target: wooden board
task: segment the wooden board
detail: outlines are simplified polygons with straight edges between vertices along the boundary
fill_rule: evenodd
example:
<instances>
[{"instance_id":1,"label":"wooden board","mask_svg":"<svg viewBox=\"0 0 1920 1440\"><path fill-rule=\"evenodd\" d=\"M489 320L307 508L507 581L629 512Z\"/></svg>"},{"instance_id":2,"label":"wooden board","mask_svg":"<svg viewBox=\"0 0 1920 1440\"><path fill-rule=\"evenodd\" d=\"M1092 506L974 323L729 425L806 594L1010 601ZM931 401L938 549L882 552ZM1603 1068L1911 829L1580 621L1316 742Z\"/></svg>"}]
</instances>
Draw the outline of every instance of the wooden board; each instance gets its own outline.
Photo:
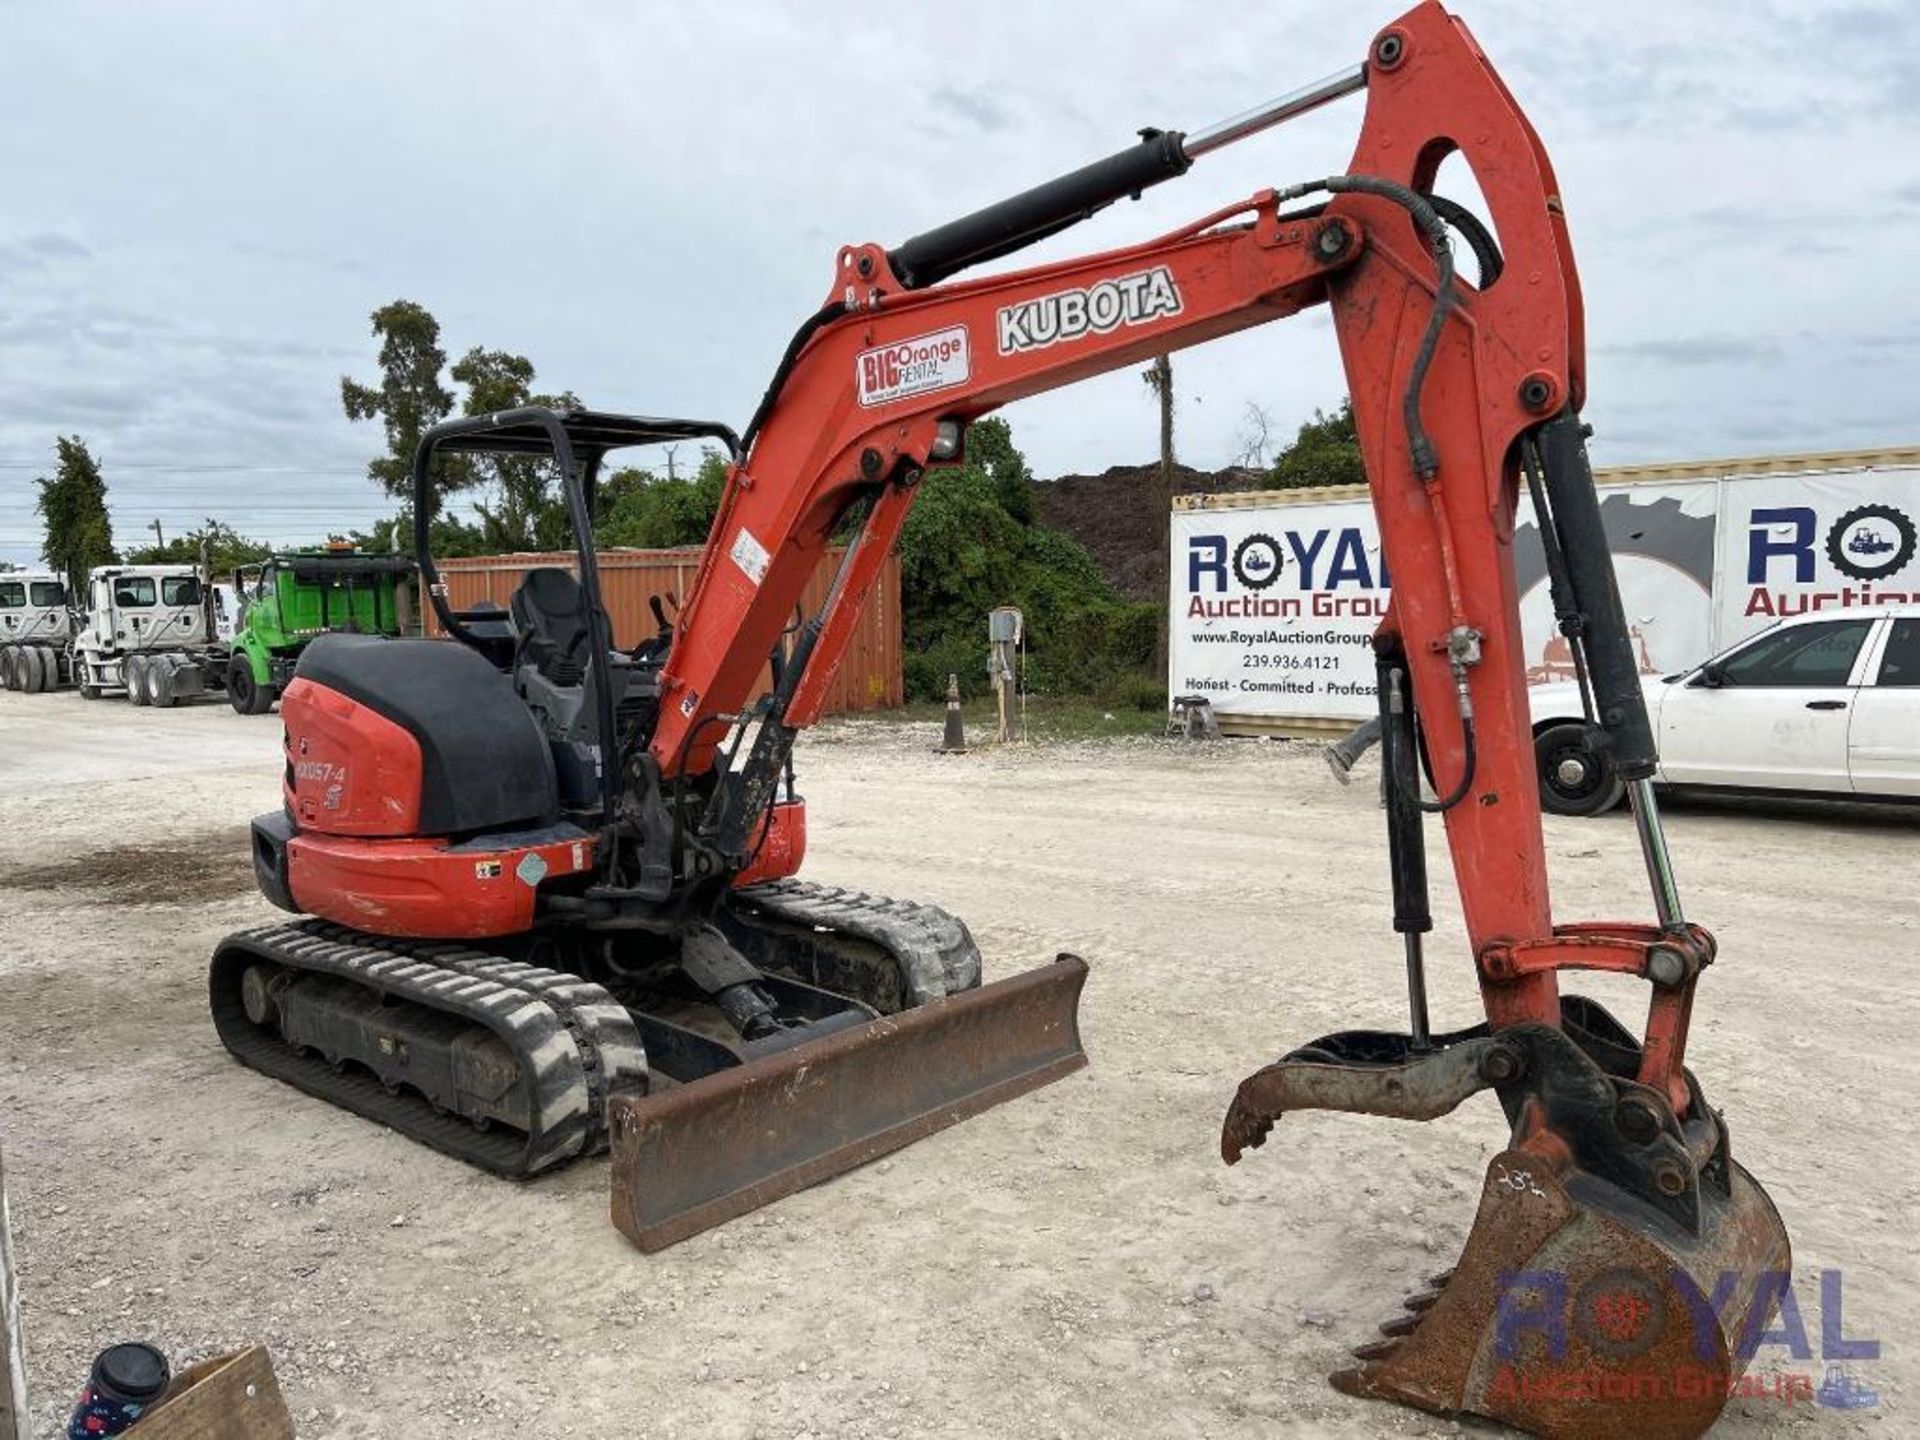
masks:
<instances>
[{"instance_id":1,"label":"wooden board","mask_svg":"<svg viewBox=\"0 0 1920 1440\"><path fill-rule=\"evenodd\" d=\"M258 1345L202 1361L177 1375L164 1398L139 1420L137 1428L141 1440L295 1440L295 1430L265 1346Z\"/></svg>"}]
</instances>

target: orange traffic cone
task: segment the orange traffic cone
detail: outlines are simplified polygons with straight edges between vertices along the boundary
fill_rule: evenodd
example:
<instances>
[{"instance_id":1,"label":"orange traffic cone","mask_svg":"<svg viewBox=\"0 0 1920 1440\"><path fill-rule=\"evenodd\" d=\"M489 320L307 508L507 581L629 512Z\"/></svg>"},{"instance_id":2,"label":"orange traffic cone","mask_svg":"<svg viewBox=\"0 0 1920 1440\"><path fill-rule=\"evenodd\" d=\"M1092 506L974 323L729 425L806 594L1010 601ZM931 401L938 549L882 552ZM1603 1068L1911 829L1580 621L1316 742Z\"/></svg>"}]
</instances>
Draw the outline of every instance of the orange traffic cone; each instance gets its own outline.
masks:
<instances>
[{"instance_id":1,"label":"orange traffic cone","mask_svg":"<svg viewBox=\"0 0 1920 1440\"><path fill-rule=\"evenodd\" d=\"M940 748L941 753L958 754L966 753L967 749L964 733L957 674L950 674L947 701L943 742Z\"/></svg>"}]
</instances>

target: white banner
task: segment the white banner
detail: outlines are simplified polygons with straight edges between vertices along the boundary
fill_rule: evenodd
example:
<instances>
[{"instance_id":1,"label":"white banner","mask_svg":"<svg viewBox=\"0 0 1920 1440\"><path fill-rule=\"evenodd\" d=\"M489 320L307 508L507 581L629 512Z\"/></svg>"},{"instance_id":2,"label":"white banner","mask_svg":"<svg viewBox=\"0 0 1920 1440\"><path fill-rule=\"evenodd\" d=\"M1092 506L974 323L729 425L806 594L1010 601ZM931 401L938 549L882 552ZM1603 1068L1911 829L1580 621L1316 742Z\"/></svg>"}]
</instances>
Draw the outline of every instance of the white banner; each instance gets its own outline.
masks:
<instances>
[{"instance_id":1,"label":"white banner","mask_svg":"<svg viewBox=\"0 0 1920 1440\"><path fill-rule=\"evenodd\" d=\"M1910 469L1857 470L1602 486L1601 511L1641 669L1650 675L1688 668L1785 615L1920 599L1915 513L1920 513L1920 473ZM1219 715L1357 720L1375 713L1370 637L1390 598L1371 505L1363 500L1228 506L1173 512L1170 636L1170 693L1205 695ZM1537 528L1523 497L1514 549L1529 684L1572 679L1571 656L1555 625Z\"/></svg>"},{"instance_id":2,"label":"white banner","mask_svg":"<svg viewBox=\"0 0 1920 1440\"><path fill-rule=\"evenodd\" d=\"M1372 507L1364 501L1173 512L1170 638L1171 694L1206 696L1217 714L1364 717L1376 711L1371 638L1389 598Z\"/></svg>"}]
</instances>

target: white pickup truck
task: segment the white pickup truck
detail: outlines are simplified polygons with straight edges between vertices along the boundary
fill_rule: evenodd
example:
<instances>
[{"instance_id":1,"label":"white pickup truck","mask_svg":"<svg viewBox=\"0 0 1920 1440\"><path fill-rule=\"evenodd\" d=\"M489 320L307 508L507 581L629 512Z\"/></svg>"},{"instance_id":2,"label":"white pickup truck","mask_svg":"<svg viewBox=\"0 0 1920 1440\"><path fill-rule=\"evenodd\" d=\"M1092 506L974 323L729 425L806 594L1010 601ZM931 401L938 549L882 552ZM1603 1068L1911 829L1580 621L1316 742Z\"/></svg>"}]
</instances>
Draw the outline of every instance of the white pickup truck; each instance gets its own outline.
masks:
<instances>
[{"instance_id":1,"label":"white pickup truck","mask_svg":"<svg viewBox=\"0 0 1920 1440\"><path fill-rule=\"evenodd\" d=\"M1920 797L1920 604L1866 610L1818 612L1788 619L1741 642L1693 669L1644 681L1659 751L1658 783L1669 786L1883 800ZM1599 814L1619 803L1624 785L1586 740L1578 685L1559 683L1533 687L1530 694L1542 804L1551 812L1575 815Z\"/></svg>"}]
</instances>

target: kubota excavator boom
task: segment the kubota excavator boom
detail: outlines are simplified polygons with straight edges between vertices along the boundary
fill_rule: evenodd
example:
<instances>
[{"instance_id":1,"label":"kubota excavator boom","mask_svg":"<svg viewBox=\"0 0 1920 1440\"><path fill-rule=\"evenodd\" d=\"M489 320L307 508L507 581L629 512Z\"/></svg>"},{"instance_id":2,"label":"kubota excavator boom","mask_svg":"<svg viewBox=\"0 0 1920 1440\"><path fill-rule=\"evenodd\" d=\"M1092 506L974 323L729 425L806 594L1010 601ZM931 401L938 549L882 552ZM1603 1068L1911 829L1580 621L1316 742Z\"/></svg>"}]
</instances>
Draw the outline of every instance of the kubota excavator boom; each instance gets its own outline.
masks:
<instances>
[{"instance_id":1,"label":"kubota excavator boom","mask_svg":"<svg viewBox=\"0 0 1920 1440\"><path fill-rule=\"evenodd\" d=\"M315 1064L337 1044L381 1083L357 1098L312 1072L278 1074L382 1116L414 1080L380 1046L415 1047L445 1079L425 1091L434 1107L531 1136L499 1168L612 1135L616 1222L645 1244L666 1243L1073 1068L1077 961L972 993L978 957L957 921L923 907L865 911L794 881L805 837L790 765L927 470L960 455L968 422L1010 401L1324 304L1332 311L1394 592L1376 637L1391 868L1410 997L1408 1033L1340 1032L1295 1050L1241 1084L1221 1140L1230 1163L1294 1109L1334 1109L1426 1120L1492 1088L1511 1123L1460 1265L1335 1382L1354 1393L1497 1417L1541 1434L1691 1436L1711 1425L1785 1281L1787 1237L1683 1061L1687 1024L1712 937L1684 918L1650 787L1655 753L1585 455L1583 319L1564 206L1541 142L1461 21L1426 2L1381 31L1362 64L1204 132L1148 132L1137 146L894 247L843 247L822 306L798 329L739 445L725 427L537 410L452 422L428 433L415 468L420 562L442 624L490 667L434 661L439 711L414 691L425 655L315 642L288 693L288 811L255 826L264 886L285 904L335 921L223 946L213 983L224 1036L252 1064L274 1043ZM1591 734L1627 780L1653 891L1651 922L1566 923L1551 912L1510 546L1521 484L1541 517L1554 604L1589 695ZM610 449L690 433L725 442L736 456L687 603L647 646L618 652L599 604L590 528L595 474ZM447 447L531 450L556 460L580 538L579 583L542 571L504 613L452 609L426 550L433 465ZM1256 194L1145 244L982 278L955 278L1184 171L1209 151L1362 91L1367 113L1346 171ZM1430 926L1422 826L1441 814L1485 1007L1482 1024L1434 1034L1426 1010L1423 937ZM1642 1036L1558 988L1563 970L1635 974L1653 990ZM826 603L782 643L806 582L838 533L852 533ZM1441 162L1457 151L1479 181L1492 225L1432 191ZM413 805L359 810L351 782L383 763ZM458 782L548 763L554 776L504 800ZM724 1016L738 1043L703 1071L713 1033L682 1013L702 1004ZM543 745L506 755L507 695ZM504 872L487 921L450 928ZM445 938L510 937L505 959ZM534 1059L572 1053L576 1068L549 1082ZM1453 235L1473 251L1475 280L1455 274ZM413 1133L458 1151L465 1142L420 1120Z\"/></svg>"}]
</instances>

